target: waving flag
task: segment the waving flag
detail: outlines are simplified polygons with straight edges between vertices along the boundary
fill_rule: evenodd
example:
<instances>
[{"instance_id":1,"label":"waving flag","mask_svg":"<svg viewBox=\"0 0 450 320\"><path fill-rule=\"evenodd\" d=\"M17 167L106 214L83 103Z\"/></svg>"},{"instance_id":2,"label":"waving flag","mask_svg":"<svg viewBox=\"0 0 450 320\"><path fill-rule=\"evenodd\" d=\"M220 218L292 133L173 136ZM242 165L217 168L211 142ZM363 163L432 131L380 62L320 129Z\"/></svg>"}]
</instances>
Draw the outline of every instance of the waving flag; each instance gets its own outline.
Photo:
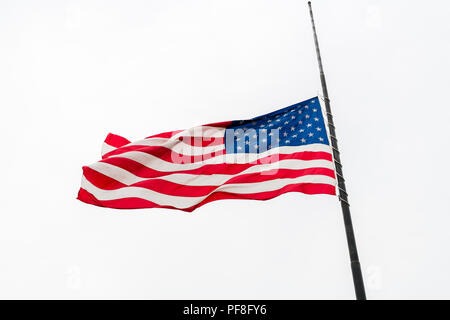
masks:
<instances>
[{"instance_id":1,"label":"waving flag","mask_svg":"<svg viewBox=\"0 0 450 320\"><path fill-rule=\"evenodd\" d=\"M146 208L167 208L191 211L209 202L222 199L244 199L267 200L287 192L299 192L307 194L336 194L336 183L333 159L322 109L318 97L305 101L271 113L248 120L222 122L181 130L162 133L134 142L110 133L104 143L102 151L102 160L91 165L83 167L82 183L77 198L84 202L98 206L123 209Z\"/></svg>"}]
</instances>

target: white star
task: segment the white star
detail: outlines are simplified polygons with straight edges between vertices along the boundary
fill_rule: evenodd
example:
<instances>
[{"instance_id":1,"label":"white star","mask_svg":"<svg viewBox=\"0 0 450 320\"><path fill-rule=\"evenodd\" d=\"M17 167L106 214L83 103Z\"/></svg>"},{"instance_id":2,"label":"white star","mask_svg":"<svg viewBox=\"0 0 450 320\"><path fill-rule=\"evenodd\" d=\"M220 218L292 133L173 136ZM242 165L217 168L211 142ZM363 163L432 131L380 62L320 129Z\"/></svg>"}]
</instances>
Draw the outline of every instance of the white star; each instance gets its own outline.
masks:
<instances>
[{"instance_id":1,"label":"white star","mask_svg":"<svg viewBox=\"0 0 450 320\"><path fill-rule=\"evenodd\" d=\"M314 119L315 121L319 121L319 118L315 117Z\"/></svg>"},{"instance_id":2,"label":"white star","mask_svg":"<svg viewBox=\"0 0 450 320\"><path fill-rule=\"evenodd\" d=\"M305 109L309 109L309 106L307 105L304 106Z\"/></svg>"},{"instance_id":3,"label":"white star","mask_svg":"<svg viewBox=\"0 0 450 320\"><path fill-rule=\"evenodd\" d=\"M304 123L300 120L299 122L298 120L298 124L302 125L300 124Z\"/></svg>"},{"instance_id":4,"label":"white star","mask_svg":"<svg viewBox=\"0 0 450 320\"><path fill-rule=\"evenodd\" d=\"M265 126L266 125L262 124L260 126L261 128Z\"/></svg>"},{"instance_id":5,"label":"white star","mask_svg":"<svg viewBox=\"0 0 450 320\"><path fill-rule=\"evenodd\" d=\"M312 126L309 122L307 125L307 127L311 127Z\"/></svg>"},{"instance_id":6,"label":"white star","mask_svg":"<svg viewBox=\"0 0 450 320\"><path fill-rule=\"evenodd\" d=\"M249 145L249 141L245 141L245 144L248 145Z\"/></svg>"},{"instance_id":7,"label":"white star","mask_svg":"<svg viewBox=\"0 0 450 320\"><path fill-rule=\"evenodd\" d=\"M321 141L323 141L325 140L321 137L319 137L320 142Z\"/></svg>"},{"instance_id":8,"label":"white star","mask_svg":"<svg viewBox=\"0 0 450 320\"><path fill-rule=\"evenodd\" d=\"M293 125L291 128L291 131L295 131L295 127Z\"/></svg>"},{"instance_id":9,"label":"white star","mask_svg":"<svg viewBox=\"0 0 450 320\"><path fill-rule=\"evenodd\" d=\"M287 137L288 134L285 132L283 134L284 137Z\"/></svg>"},{"instance_id":10,"label":"white star","mask_svg":"<svg viewBox=\"0 0 450 320\"><path fill-rule=\"evenodd\" d=\"M289 143L290 143L290 140L287 140L284 142Z\"/></svg>"},{"instance_id":11,"label":"white star","mask_svg":"<svg viewBox=\"0 0 450 320\"><path fill-rule=\"evenodd\" d=\"M295 119L295 116L291 116L291 119Z\"/></svg>"},{"instance_id":12,"label":"white star","mask_svg":"<svg viewBox=\"0 0 450 320\"><path fill-rule=\"evenodd\" d=\"M309 133L309 137L312 137L314 135L311 131L311 133Z\"/></svg>"},{"instance_id":13,"label":"white star","mask_svg":"<svg viewBox=\"0 0 450 320\"><path fill-rule=\"evenodd\" d=\"M266 122L270 123L272 121L270 119Z\"/></svg>"},{"instance_id":14,"label":"white star","mask_svg":"<svg viewBox=\"0 0 450 320\"><path fill-rule=\"evenodd\" d=\"M292 137L292 138L296 138L297 136L297 134L294 134Z\"/></svg>"},{"instance_id":15,"label":"white star","mask_svg":"<svg viewBox=\"0 0 450 320\"><path fill-rule=\"evenodd\" d=\"M268 127L272 127L273 125L274 124L269 124Z\"/></svg>"},{"instance_id":16,"label":"white star","mask_svg":"<svg viewBox=\"0 0 450 320\"><path fill-rule=\"evenodd\" d=\"M313 108L313 112L317 112L317 109L315 108Z\"/></svg>"},{"instance_id":17,"label":"white star","mask_svg":"<svg viewBox=\"0 0 450 320\"><path fill-rule=\"evenodd\" d=\"M289 124L289 121L285 121L284 124Z\"/></svg>"},{"instance_id":18,"label":"white star","mask_svg":"<svg viewBox=\"0 0 450 320\"><path fill-rule=\"evenodd\" d=\"M301 141L303 143L307 142L306 141L306 139L302 138Z\"/></svg>"},{"instance_id":19,"label":"white star","mask_svg":"<svg viewBox=\"0 0 450 320\"><path fill-rule=\"evenodd\" d=\"M315 103L317 101L313 100L312 99L311 103Z\"/></svg>"},{"instance_id":20,"label":"white star","mask_svg":"<svg viewBox=\"0 0 450 320\"><path fill-rule=\"evenodd\" d=\"M239 146L238 145L237 150L242 150L242 148L243 147Z\"/></svg>"},{"instance_id":21,"label":"white star","mask_svg":"<svg viewBox=\"0 0 450 320\"><path fill-rule=\"evenodd\" d=\"M305 115L306 120L307 119L311 117L307 114L308 115Z\"/></svg>"},{"instance_id":22,"label":"white star","mask_svg":"<svg viewBox=\"0 0 450 320\"><path fill-rule=\"evenodd\" d=\"M269 136L273 136L273 133L271 132L270 131Z\"/></svg>"},{"instance_id":23,"label":"white star","mask_svg":"<svg viewBox=\"0 0 450 320\"><path fill-rule=\"evenodd\" d=\"M299 131L300 133L304 132L304 129L300 129Z\"/></svg>"},{"instance_id":24,"label":"white star","mask_svg":"<svg viewBox=\"0 0 450 320\"><path fill-rule=\"evenodd\" d=\"M277 122L280 122L282 120L280 119L276 119Z\"/></svg>"},{"instance_id":25,"label":"white star","mask_svg":"<svg viewBox=\"0 0 450 320\"><path fill-rule=\"evenodd\" d=\"M321 128L319 127L316 128L317 131L321 131Z\"/></svg>"},{"instance_id":26,"label":"white star","mask_svg":"<svg viewBox=\"0 0 450 320\"><path fill-rule=\"evenodd\" d=\"M294 109L293 109L289 112L294 112L296 110Z\"/></svg>"},{"instance_id":27,"label":"white star","mask_svg":"<svg viewBox=\"0 0 450 320\"><path fill-rule=\"evenodd\" d=\"M302 110L299 110L298 113L301 114L302 112Z\"/></svg>"}]
</instances>

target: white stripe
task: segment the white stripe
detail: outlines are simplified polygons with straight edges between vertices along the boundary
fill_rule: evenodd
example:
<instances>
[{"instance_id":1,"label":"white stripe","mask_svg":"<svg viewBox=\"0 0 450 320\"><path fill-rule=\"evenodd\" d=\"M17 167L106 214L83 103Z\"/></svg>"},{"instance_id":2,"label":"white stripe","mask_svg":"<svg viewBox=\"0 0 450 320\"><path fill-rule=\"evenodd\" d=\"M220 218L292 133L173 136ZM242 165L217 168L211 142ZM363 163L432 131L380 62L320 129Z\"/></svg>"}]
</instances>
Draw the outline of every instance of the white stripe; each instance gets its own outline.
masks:
<instances>
[{"instance_id":1,"label":"white stripe","mask_svg":"<svg viewBox=\"0 0 450 320\"><path fill-rule=\"evenodd\" d=\"M185 137L187 139L199 137L203 138L203 141L207 141L210 138L218 138L216 137L224 138L225 128L221 128L206 126L201 126L182 131L169 138L153 137L142 139L122 146L120 147L135 146L160 146L172 149L176 152L186 155L200 155L214 152L224 149L224 144L208 147L196 146L192 146L187 142L191 142L189 140L183 141ZM105 143L108 147L108 151L104 152L102 151L102 156L107 153L118 148L112 147Z\"/></svg>"},{"instance_id":2,"label":"white stripe","mask_svg":"<svg viewBox=\"0 0 450 320\"><path fill-rule=\"evenodd\" d=\"M142 139L138 141L130 143L124 146L137 145L142 144L144 140L145 142L145 144L149 146L162 146L167 143L171 141L174 141L169 138L162 138L159 137L155 138L150 138Z\"/></svg>"},{"instance_id":3,"label":"white stripe","mask_svg":"<svg viewBox=\"0 0 450 320\"><path fill-rule=\"evenodd\" d=\"M219 152L225 149L224 144L209 146L201 147L203 146L193 146L186 143L181 140L166 140L166 142L162 144L161 143L146 139L145 139L126 145L127 146L155 146L168 148L177 153L185 155L200 155L207 154L215 152Z\"/></svg>"},{"instance_id":4,"label":"white stripe","mask_svg":"<svg viewBox=\"0 0 450 320\"><path fill-rule=\"evenodd\" d=\"M273 156L272 162L278 161L277 156L279 154L290 154L298 152L311 151L319 151L331 153L330 147L328 145L320 144L312 144L308 145L291 147L284 146L266 151L258 154L254 153L250 154L246 153L238 153L219 155L206 160L192 163L182 163L184 162L190 161L190 158L178 158L173 154L174 158L172 159L175 163L165 161L155 156L139 151L132 151L117 155L111 156L112 157L121 157L133 160L149 168L160 171L165 172L196 169L208 164L235 163L250 163L271 155Z\"/></svg>"},{"instance_id":5,"label":"white stripe","mask_svg":"<svg viewBox=\"0 0 450 320\"><path fill-rule=\"evenodd\" d=\"M88 167L107 176L124 184L129 185L147 180L160 179L189 186L218 186L223 184L227 181L237 176L250 173L260 173L264 176L264 172L275 169L286 169L299 170L311 168L326 168L334 170L333 162L326 160L304 160L290 159L268 164L255 165L245 170L240 173L229 175L224 174L204 175L180 173L176 173L165 176L153 178L145 178L139 177L128 171L117 166L102 162L98 162ZM276 174L274 174L272 178L276 178Z\"/></svg>"},{"instance_id":6,"label":"white stripe","mask_svg":"<svg viewBox=\"0 0 450 320\"><path fill-rule=\"evenodd\" d=\"M98 200L103 201L119 199L132 197L144 199L155 203L159 205L167 206L171 206L182 209L191 207L199 203L213 193L220 191L238 194L246 194L259 193L269 191L274 191L291 184L306 183L317 183L335 185L335 180L331 177L319 175L310 175L295 178L271 180L267 181L242 184L233 184L221 185L208 195L200 197L183 197L167 195L148 189L137 187L126 187L115 190L103 190L96 187L92 184L83 176L82 181L82 188L94 195Z\"/></svg>"},{"instance_id":7,"label":"white stripe","mask_svg":"<svg viewBox=\"0 0 450 320\"><path fill-rule=\"evenodd\" d=\"M104 142L102 146L101 154L102 156L116 149L116 148L110 145L105 142Z\"/></svg>"}]
</instances>

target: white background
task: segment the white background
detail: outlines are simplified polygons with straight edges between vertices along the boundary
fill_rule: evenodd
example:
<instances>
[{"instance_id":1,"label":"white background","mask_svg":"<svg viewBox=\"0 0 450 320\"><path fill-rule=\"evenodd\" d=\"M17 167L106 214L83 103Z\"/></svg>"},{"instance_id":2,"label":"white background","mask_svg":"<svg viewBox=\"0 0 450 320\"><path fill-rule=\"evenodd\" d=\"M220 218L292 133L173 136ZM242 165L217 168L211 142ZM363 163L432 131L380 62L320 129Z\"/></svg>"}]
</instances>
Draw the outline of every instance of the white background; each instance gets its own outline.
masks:
<instances>
[{"instance_id":1,"label":"white background","mask_svg":"<svg viewBox=\"0 0 450 320\"><path fill-rule=\"evenodd\" d=\"M321 90L306 1L295 0L113 1L0 1L0 63L1 151L0 216L0 298L177 298L352 299L354 295L342 217L337 199L330 196L308 196L292 192L266 202L230 200L211 203L191 213L157 209L121 211L89 206L76 200L82 166L99 160L102 141L109 131L134 140L164 131L187 128L205 123L253 117L313 97ZM416 298L450 298L450 245L449 138L449 105L450 5L445 1L317 1L313 3L339 141L368 297L373 299Z\"/></svg>"}]
</instances>

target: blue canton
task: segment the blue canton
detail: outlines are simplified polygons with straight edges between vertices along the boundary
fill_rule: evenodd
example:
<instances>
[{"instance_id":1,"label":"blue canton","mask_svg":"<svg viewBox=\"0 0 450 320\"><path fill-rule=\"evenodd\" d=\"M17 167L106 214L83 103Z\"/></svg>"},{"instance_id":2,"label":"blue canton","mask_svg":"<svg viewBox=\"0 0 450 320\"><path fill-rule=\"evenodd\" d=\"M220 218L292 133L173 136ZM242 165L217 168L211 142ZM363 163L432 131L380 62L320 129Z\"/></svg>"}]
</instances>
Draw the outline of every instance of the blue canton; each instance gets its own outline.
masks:
<instances>
[{"instance_id":1,"label":"blue canton","mask_svg":"<svg viewBox=\"0 0 450 320\"><path fill-rule=\"evenodd\" d=\"M260 153L275 147L282 146L299 146L316 143L329 145L329 141L321 108L317 96L310 99L290 106L271 113L248 120L234 121L227 128L225 135L225 143L226 153Z\"/></svg>"}]
</instances>

